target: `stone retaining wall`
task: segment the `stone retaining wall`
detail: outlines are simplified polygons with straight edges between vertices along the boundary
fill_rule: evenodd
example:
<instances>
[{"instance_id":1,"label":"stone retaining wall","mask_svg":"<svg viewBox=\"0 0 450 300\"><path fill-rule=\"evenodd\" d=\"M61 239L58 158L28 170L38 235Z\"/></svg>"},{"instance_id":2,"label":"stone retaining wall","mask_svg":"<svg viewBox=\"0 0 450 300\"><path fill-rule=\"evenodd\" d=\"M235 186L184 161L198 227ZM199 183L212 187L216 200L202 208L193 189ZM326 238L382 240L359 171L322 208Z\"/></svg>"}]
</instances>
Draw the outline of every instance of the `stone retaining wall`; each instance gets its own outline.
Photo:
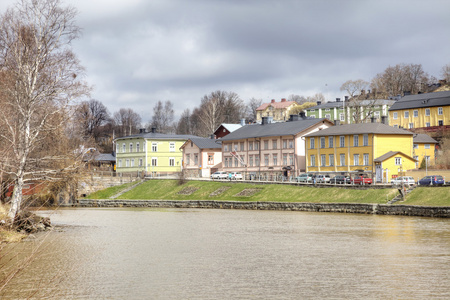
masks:
<instances>
[{"instance_id":1,"label":"stone retaining wall","mask_svg":"<svg viewBox=\"0 0 450 300\"><path fill-rule=\"evenodd\" d=\"M396 215L413 216L435 217L450 218L450 207L433 207L419 206L397 205L375 204L337 203L303 203L281 202L252 202L230 201L210 201L206 200L192 201L148 200L99 200L79 199L74 206L81 207L129 207L170 208L194 208L217 209L237 209L260 210L306 211L313 212L357 213L362 214Z\"/></svg>"}]
</instances>

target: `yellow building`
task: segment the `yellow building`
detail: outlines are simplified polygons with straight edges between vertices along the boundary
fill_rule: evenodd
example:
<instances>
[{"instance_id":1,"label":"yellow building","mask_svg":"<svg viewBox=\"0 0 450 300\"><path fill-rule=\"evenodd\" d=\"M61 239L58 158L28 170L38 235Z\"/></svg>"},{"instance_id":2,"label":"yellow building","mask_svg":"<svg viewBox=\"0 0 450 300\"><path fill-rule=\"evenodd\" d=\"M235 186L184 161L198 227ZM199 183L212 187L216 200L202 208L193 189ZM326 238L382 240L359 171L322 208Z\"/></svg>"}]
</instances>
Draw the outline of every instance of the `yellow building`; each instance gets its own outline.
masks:
<instances>
[{"instance_id":1,"label":"yellow building","mask_svg":"<svg viewBox=\"0 0 450 300\"><path fill-rule=\"evenodd\" d=\"M283 121L288 121L290 117L292 108L299 106L298 102L292 101L287 101L284 97L280 102L276 102L273 98L270 103L265 103L260 106L256 109L257 117L257 121L259 124L262 120L262 117L266 117L270 118L274 121L279 122Z\"/></svg>"},{"instance_id":2,"label":"yellow building","mask_svg":"<svg viewBox=\"0 0 450 300\"><path fill-rule=\"evenodd\" d=\"M365 123L360 124L338 125L306 135L306 160L307 172L324 173L324 174L335 175L343 173L347 174L364 173L378 182L386 182L402 170L415 169L415 161L413 158L413 133L405 130L399 129L380 123Z\"/></svg>"},{"instance_id":3,"label":"yellow building","mask_svg":"<svg viewBox=\"0 0 450 300\"><path fill-rule=\"evenodd\" d=\"M426 158L428 166L435 164L435 159L436 145L439 143L427 134L415 134L413 138L413 158L417 160L416 164L416 168L420 167L421 162Z\"/></svg>"},{"instance_id":4,"label":"yellow building","mask_svg":"<svg viewBox=\"0 0 450 300\"><path fill-rule=\"evenodd\" d=\"M428 131L434 131L446 128L450 128L450 91L445 91L441 92L437 92L406 96L395 102L389 110L389 125L400 128L415 129L422 128Z\"/></svg>"}]
</instances>

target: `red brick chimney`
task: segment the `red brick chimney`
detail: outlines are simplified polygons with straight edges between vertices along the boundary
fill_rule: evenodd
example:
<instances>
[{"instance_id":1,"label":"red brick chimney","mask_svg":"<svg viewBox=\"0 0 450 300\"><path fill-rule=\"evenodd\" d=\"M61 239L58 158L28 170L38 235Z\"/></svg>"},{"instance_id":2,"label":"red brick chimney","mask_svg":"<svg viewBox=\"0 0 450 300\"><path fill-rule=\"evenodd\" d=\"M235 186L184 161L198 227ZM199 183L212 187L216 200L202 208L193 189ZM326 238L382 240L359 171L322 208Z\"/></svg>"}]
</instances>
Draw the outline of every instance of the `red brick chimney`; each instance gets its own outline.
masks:
<instances>
[{"instance_id":1,"label":"red brick chimney","mask_svg":"<svg viewBox=\"0 0 450 300\"><path fill-rule=\"evenodd\" d=\"M273 99L272 98L271 103L275 103L275 99Z\"/></svg>"},{"instance_id":2,"label":"red brick chimney","mask_svg":"<svg viewBox=\"0 0 450 300\"><path fill-rule=\"evenodd\" d=\"M286 102L286 98L282 98L281 101L282 102Z\"/></svg>"}]
</instances>

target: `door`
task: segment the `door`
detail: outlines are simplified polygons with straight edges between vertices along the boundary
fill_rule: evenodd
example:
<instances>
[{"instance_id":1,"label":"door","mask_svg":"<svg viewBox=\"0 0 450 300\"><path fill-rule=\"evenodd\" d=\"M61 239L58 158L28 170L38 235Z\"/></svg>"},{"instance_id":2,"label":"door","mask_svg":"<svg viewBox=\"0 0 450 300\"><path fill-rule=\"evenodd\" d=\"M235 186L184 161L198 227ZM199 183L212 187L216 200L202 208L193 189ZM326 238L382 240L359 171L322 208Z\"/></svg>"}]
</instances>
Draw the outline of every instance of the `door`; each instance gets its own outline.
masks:
<instances>
[{"instance_id":1,"label":"door","mask_svg":"<svg viewBox=\"0 0 450 300\"><path fill-rule=\"evenodd\" d=\"M381 163L376 165L376 182L382 182L382 165Z\"/></svg>"}]
</instances>

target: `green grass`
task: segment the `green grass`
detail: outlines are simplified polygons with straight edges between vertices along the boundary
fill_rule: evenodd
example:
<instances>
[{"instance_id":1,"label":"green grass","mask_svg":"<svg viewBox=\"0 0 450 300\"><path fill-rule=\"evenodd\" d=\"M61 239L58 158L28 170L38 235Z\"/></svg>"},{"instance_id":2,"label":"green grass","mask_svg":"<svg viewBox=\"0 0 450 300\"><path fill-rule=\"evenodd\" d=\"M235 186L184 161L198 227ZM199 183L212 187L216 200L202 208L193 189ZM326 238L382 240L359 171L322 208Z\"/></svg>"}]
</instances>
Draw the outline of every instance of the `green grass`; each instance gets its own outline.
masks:
<instances>
[{"instance_id":1,"label":"green grass","mask_svg":"<svg viewBox=\"0 0 450 300\"><path fill-rule=\"evenodd\" d=\"M135 184L135 182L132 182L128 183L117 186L110 187L93 193L88 195L86 198L95 200L102 199L107 199L115 195L121 191L126 189L134 184Z\"/></svg>"},{"instance_id":2,"label":"green grass","mask_svg":"<svg viewBox=\"0 0 450 300\"><path fill-rule=\"evenodd\" d=\"M269 184L266 185L258 184L219 182L197 181L189 181L183 185L178 185L178 180L150 180L122 195L117 199L138 200L211 200L234 201L300 202L329 203L385 203L393 198L397 194L397 189L365 189L325 188L319 188L300 186ZM239 196L235 195L246 189L258 189L258 192L249 196ZM224 193L211 197L210 194L222 187L230 187ZM189 195L178 194L185 188L197 188L197 190ZM92 199L106 199L109 197L99 198L90 198Z\"/></svg>"},{"instance_id":3,"label":"green grass","mask_svg":"<svg viewBox=\"0 0 450 300\"><path fill-rule=\"evenodd\" d=\"M450 187L416 187L410 194L406 196L406 200L403 202L398 202L395 204L408 205L434 206L450 206Z\"/></svg>"}]
</instances>

